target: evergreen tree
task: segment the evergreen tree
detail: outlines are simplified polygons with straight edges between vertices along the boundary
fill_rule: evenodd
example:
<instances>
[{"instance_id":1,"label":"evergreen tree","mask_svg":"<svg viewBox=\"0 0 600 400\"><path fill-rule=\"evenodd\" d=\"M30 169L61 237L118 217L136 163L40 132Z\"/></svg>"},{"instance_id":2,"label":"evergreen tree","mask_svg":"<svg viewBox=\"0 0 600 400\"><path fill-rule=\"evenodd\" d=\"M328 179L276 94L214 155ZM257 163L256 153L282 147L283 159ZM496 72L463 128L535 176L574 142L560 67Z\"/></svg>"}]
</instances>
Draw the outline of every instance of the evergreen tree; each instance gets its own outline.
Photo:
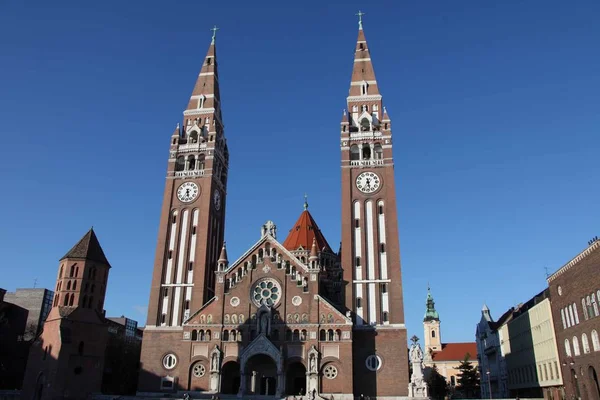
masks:
<instances>
[{"instance_id":1,"label":"evergreen tree","mask_svg":"<svg viewBox=\"0 0 600 400\"><path fill-rule=\"evenodd\" d=\"M464 359L456 369L460 371L457 377L457 390L462 392L463 396L466 398L478 398L480 395L480 378L477 370L469 360L470 358L470 354L466 352Z\"/></svg>"},{"instance_id":2,"label":"evergreen tree","mask_svg":"<svg viewBox=\"0 0 600 400\"><path fill-rule=\"evenodd\" d=\"M429 392L429 397L435 399L443 399L448 393L448 387L445 378L440 374L436 365L434 364L430 370L426 380L428 386Z\"/></svg>"}]
</instances>

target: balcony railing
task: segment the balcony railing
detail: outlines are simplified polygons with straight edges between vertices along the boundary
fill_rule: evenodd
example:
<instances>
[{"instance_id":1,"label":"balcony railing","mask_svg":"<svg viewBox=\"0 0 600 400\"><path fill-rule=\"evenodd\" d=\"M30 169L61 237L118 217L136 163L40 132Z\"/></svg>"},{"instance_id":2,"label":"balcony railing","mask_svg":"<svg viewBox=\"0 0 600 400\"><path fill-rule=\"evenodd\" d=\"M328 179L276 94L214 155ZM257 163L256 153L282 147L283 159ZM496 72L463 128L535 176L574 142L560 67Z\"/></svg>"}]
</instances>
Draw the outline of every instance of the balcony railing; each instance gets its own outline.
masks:
<instances>
[{"instance_id":1,"label":"balcony railing","mask_svg":"<svg viewBox=\"0 0 600 400\"><path fill-rule=\"evenodd\" d=\"M199 177L204 176L204 169L200 169L202 170L197 170L179 171L175 171L175 177Z\"/></svg>"},{"instance_id":2,"label":"balcony railing","mask_svg":"<svg viewBox=\"0 0 600 400\"><path fill-rule=\"evenodd\" d=\"M372 159L368 160L351 160L350 163L351 166L383 166L384 164L384 160L380 159Z\"/></svg>"}]
</instances>

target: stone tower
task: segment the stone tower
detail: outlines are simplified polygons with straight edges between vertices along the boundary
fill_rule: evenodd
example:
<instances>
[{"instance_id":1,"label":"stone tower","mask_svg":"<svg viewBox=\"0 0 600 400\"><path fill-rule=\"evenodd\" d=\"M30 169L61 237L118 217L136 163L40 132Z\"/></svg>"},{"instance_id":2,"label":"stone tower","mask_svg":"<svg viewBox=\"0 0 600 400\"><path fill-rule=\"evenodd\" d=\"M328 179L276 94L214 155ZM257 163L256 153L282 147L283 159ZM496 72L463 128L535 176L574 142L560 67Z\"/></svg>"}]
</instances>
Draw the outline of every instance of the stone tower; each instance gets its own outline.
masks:
<instances>
[{"instance_id":1,"label":"stone tower","mask_svg":"<svg viewBox=\"0 0 600 400\"><path fill-rule=\"evenodd\" d=\"M62 398L86 398L91 393L100 392L104 365L104 354L108 337L108 332L104 317L104 301L110 265L106 258L93 229L90 229L76 245L60 260L53 304L40 336L35 341L30 352L23 387L23 398L47 399Z\"/></svg>"},{"instance_id":2,"label":"stone tower","mask_svg":"<svg viewBox=\"0 0 600 400\"><path fill-rule=\"evenodd\" d=\"M346 306L351 309L354 323L354 342L363 344L354 348L354 393L372 396L406 396L408 384L408 367L406 347L407 337L404 318L399 242L397 220L391 121L384 107L366 38L360 21L349 94L341 123L342 211L342 265L344 273Z\"/></svg>"}]
</instances>

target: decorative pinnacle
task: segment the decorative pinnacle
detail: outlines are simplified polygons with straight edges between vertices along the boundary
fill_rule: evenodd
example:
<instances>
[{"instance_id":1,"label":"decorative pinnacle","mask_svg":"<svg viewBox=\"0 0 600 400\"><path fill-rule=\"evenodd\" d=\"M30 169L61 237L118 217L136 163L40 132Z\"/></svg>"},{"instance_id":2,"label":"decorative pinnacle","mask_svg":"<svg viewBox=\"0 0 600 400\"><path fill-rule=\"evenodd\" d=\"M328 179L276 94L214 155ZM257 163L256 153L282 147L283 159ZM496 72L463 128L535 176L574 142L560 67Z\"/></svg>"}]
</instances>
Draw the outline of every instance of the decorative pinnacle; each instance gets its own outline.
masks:
<instances>
[{"instance_id":1,"label":"decorative pinnacle","mask_svg":"<svg viewBox=\"0 0 600 400\"><path fill-rule=\"evenodd\" d=\"M214 24L213 28L209 29L213 32L211 44L214 44L216 39L216 33L219 28L215 25Z\"/></svg>"},{"instance_id":2,"label":"decorative pinnacle","mask_svg":"<svg viewBox=\"0 0 600 400\"><path fill-rule=\"evenodd\" d=\"M415 335L412 336L410 340L416 345L419 340L419 338Z\"/></svg>"},{"instance_id":3,"label":"decorative pinnacle","mask_svg":"<svg viewBox=\"0 0 600 400\"><path fill-rule=\"evenodd\" d=\"M304 210L307 210L308 208L307 195L305 192L304 197Z\"/></svg>"},{"instance_id":4,"label":"decorative pinnacle","mask_svg":"<svg viewBox=\"0 0 600 400\"><path fill-rule=\"evenodd\" d=\"M364 13L363 12L359 10L357 14L354 14L359 17L359 29L361 30L363 29L362 24L362 16L366 14Z\"/></svg>"}]
</instances>

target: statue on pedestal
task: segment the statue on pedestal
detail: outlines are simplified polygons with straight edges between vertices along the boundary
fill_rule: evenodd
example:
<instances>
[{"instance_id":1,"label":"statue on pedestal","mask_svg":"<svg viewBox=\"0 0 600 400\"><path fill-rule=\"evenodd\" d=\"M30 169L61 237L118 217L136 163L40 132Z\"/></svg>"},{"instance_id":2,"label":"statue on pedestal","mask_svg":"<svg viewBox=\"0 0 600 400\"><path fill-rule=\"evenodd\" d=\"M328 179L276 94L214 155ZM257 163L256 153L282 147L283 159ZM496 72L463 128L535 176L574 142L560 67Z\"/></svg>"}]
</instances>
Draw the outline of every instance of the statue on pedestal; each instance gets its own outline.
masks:
<instances>
[{"instance_id":1,"label":"statue on pedestal","mask_svg":"<svg viewBox=\"0 0 600 400\"><path fill-rule=\"evenodd\" d=\"M410 398L428 398L428 388L423 376L423 353L420 346L418 343L418 338L416 335L411 338L412 344L410 348L409 355L410 362L412 366L412 373L408 388Z\"/></svg>"}]
</instances>

